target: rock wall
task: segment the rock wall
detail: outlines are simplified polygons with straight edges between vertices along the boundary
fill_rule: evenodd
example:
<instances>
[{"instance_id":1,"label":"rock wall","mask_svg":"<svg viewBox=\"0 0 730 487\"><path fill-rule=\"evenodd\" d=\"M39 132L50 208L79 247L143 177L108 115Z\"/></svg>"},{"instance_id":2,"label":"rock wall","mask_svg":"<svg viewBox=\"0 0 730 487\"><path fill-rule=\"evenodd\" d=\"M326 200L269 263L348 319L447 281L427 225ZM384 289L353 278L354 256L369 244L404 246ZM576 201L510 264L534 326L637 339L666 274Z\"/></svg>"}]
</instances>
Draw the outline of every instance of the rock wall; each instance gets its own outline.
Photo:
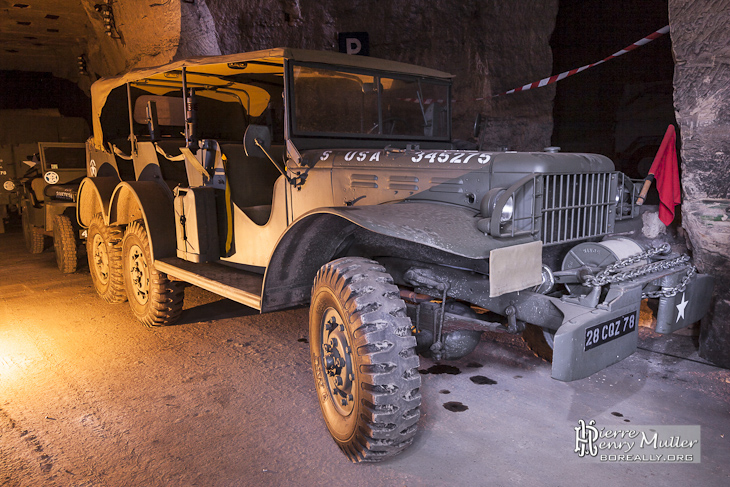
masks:
<instances>
[{"instance_id":1,"label":"rock wall","mask_svg":"<svg viewBox=\"0 0 730 487\"><path fill-rule=\"evenodd\" d=\"M112 3L116 29L111 38L105 34L101 13L94 9L99 0L80 0L89 20L87 55L91 83L99 76L117 75L135 67L157 65L193 56L224 54L277 47L290 47L321 50L338 50L338 33L356 31L369 33L371 56L423 65L455 74L454 87L454 138L470 139L477 112L486 117L481 141L485 149L541 150L549 145L552 132L552 105L555 91L552 87L496 98L490 96L552 74L552 54L549 43L558 9L558 0L543 0L539 2L514 2L507 0L413 0L406 2L384 2L372 0L251 0L235 2L229 0L159 1L128 0Z\"/></svg>"},{"instance_id":2,"label":"rock wall","mask_svg":"<svg viewBox=\"0 0 730 487\"><path fill-rule=\"evenodd\" d=\"M727 32L730 21L730 0L669 0L671 34L675 58L674 99L681 140L683 202L682 209L682 222L694 251L695 262L701 271L715 275L715 293L711 313L702 323L700 342L700 355L720 365L730 368L730 266L730 37Z\"/></svg>"},{"instance_id":3,"label":"rock wall","mask_svg":"<svg viewBox=\"0 0 730 487\"><path fill-rule=\"evenodd\" d=\"M339 32L368 32L371 56L423 65L455 74L454 87L454 137L462 139L470 138L475 117L480 111L486 118L483 140L485 148L508 148L518 150L539 150L551 144L553 87L492 99L491 94L507 90L551 74L552 55L549 45L559 1L513 2L506 0L413 0L406 2L385 2L370 0L250 0L246 2L232 2L228 0L198 0L193 4L181 3L181 36L176 59L197 55L240 52L275 47L290 47L324 50L337 50Z\"/></svg>"},{"instance_id":4,"label":"rock wall","mask_svg":"<svg viewBox=\"0 0 730 487\"><path fill-rule=\"evenodd\" d=\"M181 20L181 0L160 0L156 1L138 0L128 0L111 2L115 28L110 37L105 33L102 15L94 6L103 2L99 0L80 0L81 5L86 12L89 26L85 52L87 59L87 68L90 74L88 81L89 85L100 76L113 76L137 67L160 65L171 61L180 44ZM89 88L80 83L84 89Z\"/></svg>"}]
</instances>

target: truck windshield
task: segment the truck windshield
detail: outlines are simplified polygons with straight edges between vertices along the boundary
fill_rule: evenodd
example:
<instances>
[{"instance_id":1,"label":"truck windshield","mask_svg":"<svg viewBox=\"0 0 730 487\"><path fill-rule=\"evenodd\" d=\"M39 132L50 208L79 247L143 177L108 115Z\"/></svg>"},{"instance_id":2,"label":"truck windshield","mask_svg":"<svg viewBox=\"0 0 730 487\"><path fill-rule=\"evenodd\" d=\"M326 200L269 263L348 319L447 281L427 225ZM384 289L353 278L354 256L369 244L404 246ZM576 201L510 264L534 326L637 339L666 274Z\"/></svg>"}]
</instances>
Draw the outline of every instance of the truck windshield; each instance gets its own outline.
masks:
<instances>
[{"instance_id":1,"label":"truck windshield","mask_svg":"<svg viewBox=\"0 0 730 487\"><path fill-rule=\"evenodd\" d=\"M53 147L43 147L45 166L44 170L84 169L86 166L86 152L85 148L82 144L80 147L65 147L61 146Z\"/></svg>"},{"instance_id":2,"label":"truck windshield","mask_svg":"<svg viewBox=\"0 0 730 487\"><path fill-rule=\"evenodd\" d=\"M349 71L333 68L293 65L294 90L293 97L293 134L298 135L314 135L367 138L448 140L450 133L449 84L437 80L388 74Z\"/></svg>"}]
</instances>

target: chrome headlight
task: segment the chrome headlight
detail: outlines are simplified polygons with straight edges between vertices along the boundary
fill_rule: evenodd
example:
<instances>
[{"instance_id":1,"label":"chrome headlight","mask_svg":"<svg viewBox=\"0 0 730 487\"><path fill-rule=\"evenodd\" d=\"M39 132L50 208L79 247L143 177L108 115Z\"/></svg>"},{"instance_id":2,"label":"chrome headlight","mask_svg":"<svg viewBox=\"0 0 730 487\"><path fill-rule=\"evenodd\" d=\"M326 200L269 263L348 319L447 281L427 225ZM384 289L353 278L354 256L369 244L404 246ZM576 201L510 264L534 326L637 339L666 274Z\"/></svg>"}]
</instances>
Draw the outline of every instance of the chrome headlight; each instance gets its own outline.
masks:
<instances>
[{"instance_id":1,"label":"chrome headlight","mask_svg":"<svg viewBox=\"0 0 730 487\"><path fill-rule=\"evenodd\" d=\"M511 195L503 207L500 219L501 222L506 222L512 219L514 212L514 199Z\"/></svg>"},{"instance_id":2,"label":"chrome headlight","mask_svg":"<svg viewBox=\"0 0 730 487\"><path fill-rule=\"evenodd\" d=\"M502 188L494 188L485 195L480 204L481 214L487 218L491 218L496 207L498 201L505 192L506 190ZM506 222L512 219L514 212L514 197L510 196L502 209L500 217L500 222Z\"/></svg>"}]
</instances>

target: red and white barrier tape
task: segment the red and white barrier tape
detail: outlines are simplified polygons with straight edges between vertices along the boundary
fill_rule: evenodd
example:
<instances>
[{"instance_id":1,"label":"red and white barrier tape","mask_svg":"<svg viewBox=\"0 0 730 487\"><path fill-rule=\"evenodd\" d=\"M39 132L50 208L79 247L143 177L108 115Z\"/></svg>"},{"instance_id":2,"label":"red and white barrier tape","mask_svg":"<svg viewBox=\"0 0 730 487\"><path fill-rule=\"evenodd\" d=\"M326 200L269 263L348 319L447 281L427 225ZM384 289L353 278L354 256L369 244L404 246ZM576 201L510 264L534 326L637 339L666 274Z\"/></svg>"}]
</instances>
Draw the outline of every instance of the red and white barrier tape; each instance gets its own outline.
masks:
<instances>
[{"instance_id":1,"label":"red and white barrier tape","mask_svg":"<svg viewBox=\"0 0 730 487\"><path fill-rule=\"evenodd\" d=\"M593 67L627 53L660 37L670 31L669 24L642 39L611 55L597 62L590 64L539 80L505 92L492 96L495 97L505 95L540 87L546 86Z\"/></svg>"},{"instance_id":2,"label":"red and white barrier tape","mask_svg":"<svg viewBox=\"0 0 730 487\"><path fill-rule=\"evenodd\" d=\"M555 75L522 86L505 92L491 96L496 97L546 86L593 67L627 53L660 37L670 31L669 24L642 39L611 55L599 61ZM439 99L438 100L432 99L419 100L418 98L399 98L399 100L407 102L420 103L424 105L429 105L434 102L441 104L445 103L445 100ZM483 97L473 99L473 101L482 101L489 98ZM452 99L452 103L458 101Z\"/></svg>"}]
</instances>

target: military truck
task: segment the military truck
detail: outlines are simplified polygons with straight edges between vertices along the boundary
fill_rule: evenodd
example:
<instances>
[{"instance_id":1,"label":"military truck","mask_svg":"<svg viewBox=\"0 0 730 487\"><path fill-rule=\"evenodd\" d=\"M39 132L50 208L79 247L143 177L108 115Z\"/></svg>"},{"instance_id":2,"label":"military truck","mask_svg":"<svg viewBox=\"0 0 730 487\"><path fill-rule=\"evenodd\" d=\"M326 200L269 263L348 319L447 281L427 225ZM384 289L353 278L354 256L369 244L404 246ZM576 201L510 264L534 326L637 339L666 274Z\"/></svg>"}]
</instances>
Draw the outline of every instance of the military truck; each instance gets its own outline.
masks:
<instances>
[{"instance_id":1,"label":"military truck","mask_svg":"<svg viewBox=\"0 0 730 487\"><path fill-rule=\"evenodd\" d=\"M12 220L21 213L19 198L21 192L20 179L33 175L38 176L39 167L31 168L22 161L31 161L34 154L38 154L38 141L53 142L84 142L89 136L89 125L86 120L80 117L65 116L56 108L46 108L44 109L0 109L0 233L3 233L3 219ZM79 160L80 176L85 176L85 156L82 154Z\"/></svg>"},{"instance_id":2,"label":"military truck","mask_svg":"<svg viewBox=\"0 0 730 487\"><path fill-rule=\"evenodd\" d=\"M86 175L86 147L84 143L53 142L38 142L38 154L32 160L24 161L27 167L26 173L18 179L17 187L20 192L20 207L24 237L27 250L34 254L43 252L52 239L58 267L64 273L73 273L77 270L79 244L83 233L77 223L75 205L77 191L81 181ZM11 181L13 187L16 187L15 181Z\"/></svg>"},{"instance_id":3,"label":"military truck","mask_svg":"<svg viewBox=\"0 0 730 487\"><path fill-rule=\"evenodd\" d=\"M530 346L552 360L552 377L566 382L587 377L635 352L641 299L658 299L657 331L665 334L699 320L707 310L712 281L666 245L650 247L630 237L639 222L635 183L615 170L611 159L593 154L491 152L455 150L451 134L451 74L386 60L291 49L275 49L227 56L191 59L98 81L92 87L94 133L88 144L88 176L78 191L77 218L88 231L87 252L92 279L98 295L111 304L127 300L139 321L150 326L173 324L181 315L186 282L266 313L309 304L309 344L316 391L327 428L343 452L354 462L381 460L395 455L412 443L420 414L419 353L441 361L462 357L476 348L484 329L523 335Z\"/></svg>"}]
</instances>

